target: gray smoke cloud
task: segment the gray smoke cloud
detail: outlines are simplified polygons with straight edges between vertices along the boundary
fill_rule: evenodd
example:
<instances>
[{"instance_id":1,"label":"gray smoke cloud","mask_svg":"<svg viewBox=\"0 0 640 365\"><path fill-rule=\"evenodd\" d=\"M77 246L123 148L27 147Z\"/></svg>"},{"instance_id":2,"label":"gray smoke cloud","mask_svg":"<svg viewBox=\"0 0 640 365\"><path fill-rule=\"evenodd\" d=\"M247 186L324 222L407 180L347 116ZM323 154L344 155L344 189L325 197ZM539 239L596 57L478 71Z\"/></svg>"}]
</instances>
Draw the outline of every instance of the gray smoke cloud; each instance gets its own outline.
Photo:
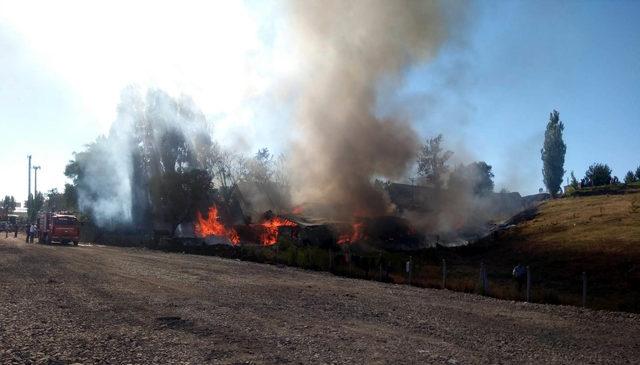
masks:
<instances>
[{"instance_id":1,"label":"gray smoke cloud","mask_svg":"<svg viewBox=\"0 0 640 365\"><path fill-rule=\"evenodd\" d=\"M393 85L400 81L403 71L418 62L427 61L436 54L446 35L445 18L441 3L434 1L403 1L365 0L347 1L331 0L327 1L294 1L289 4L293 33L303 53L306 75L294 118L294 125L299 138L293 145L291 157L293 196L297 202L321 202L331 207L336 216L377 215L388 213L391 207L380 190L375 188L372 180L377 177L397 179L403 176L414 161L420 141L409 120L393 118L381 119L374 114L378 84Z\"/></svg>"}]
</instances>

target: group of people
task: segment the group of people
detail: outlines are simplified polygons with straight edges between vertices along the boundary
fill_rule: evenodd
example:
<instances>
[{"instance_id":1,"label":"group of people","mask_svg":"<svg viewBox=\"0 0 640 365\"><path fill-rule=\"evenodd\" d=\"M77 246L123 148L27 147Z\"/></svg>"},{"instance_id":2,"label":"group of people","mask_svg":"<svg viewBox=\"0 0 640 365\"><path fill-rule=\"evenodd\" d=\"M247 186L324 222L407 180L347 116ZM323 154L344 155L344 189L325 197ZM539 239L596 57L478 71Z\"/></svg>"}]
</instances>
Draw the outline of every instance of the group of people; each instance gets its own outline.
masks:
<instances>
[{"instance_id":1,"label":"group of people","mask_svg":"<svg viewBox=\"0 0 640 365\"><path fill-rule=\"evenodd\" d=\"M26 237L25 242L30 243L34 243L34 238L38 236L38 228L36 224L27 224L24 226ZM11 227L7 227L4 229L5 233L5 238L8 238L10 231L13 232L14 238L17 238L19 229L19 224L15 224Z\"/></svg>"},{"instance_id":2,"label":"group of people","mask_svg":"<svg viewBox=\"0 0 640 365\"><path fill-rule=\"evenodd\" d=\"M17 237L18 230L18 226L19 225L15 224L11 227L7 226L5 229L5 238L9 238L8 237L10 231L14 233L14 238Z\"/></svg>"}]
</instances>

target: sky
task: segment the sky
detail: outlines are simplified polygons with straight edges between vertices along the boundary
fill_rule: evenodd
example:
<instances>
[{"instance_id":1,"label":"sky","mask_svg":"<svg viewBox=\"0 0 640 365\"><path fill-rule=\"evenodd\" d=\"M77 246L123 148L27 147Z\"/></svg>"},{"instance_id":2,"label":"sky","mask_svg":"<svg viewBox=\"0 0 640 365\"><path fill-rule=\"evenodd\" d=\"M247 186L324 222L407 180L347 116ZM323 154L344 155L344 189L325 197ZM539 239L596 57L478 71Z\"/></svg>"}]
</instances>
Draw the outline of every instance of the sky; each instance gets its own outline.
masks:
<instances>
[{"instance_id":1,"label":"sky","mask_svg":"<svg viewBox=\"0 0 640 365\"><path fill-rule=\"evenodd\" d=\"M64 189L64 166L84 145L109 132L121 92L126 86L159 87L174 95L185 94L192 96L211 122L214 136L221 144L249 154L265 145L276 152L284 150L290 136L287 127L292 116L290 101L295 94L298 51L292 47L281 2L114 1L108 2L76 1L41 2L0 0L0 134L3 142L0 157L0 195L13 195L22 202L27 196L27 155L33 155L33 164L42 166L38 173L38 190ZM608 1L551 2L485 1L469 3L464 22L433 60L407 69L400 83L380 86L380 113L405 113L423 138L443 133L446 147L455 152L452 163L483 160L493 166L496 186L529 195L542 186L540 150L549 113L556 108L565 127L567 177L572 169L580 179L591 162L606 162L620 178L640 164L640 17L640 1Z\"/></svg>"}]
</instances>

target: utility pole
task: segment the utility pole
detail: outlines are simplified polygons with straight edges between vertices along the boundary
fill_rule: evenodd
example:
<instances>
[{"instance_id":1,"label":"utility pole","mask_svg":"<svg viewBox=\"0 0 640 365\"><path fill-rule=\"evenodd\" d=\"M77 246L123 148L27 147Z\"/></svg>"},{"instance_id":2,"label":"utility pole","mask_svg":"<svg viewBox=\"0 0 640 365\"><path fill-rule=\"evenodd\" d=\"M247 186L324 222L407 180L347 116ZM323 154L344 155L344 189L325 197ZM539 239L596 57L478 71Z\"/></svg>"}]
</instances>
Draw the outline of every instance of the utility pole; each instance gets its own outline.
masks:
<instances>
[{"instance_id":1,"label":"utility pole","mask_svg":"<svg viewBox=\"0 0 640 365\"><path fill-rule=\"evenodd\" d=\"M27 202L29 199L29 197L31 193L31 171L32 167L31 166L31 162L32 156L30 155L28 155L28 187Z\"/></svg>"},{"instance_id":2,"label":"utility pole","mask_svg":"<svg viewBox=\"0 0 640 365\"><path fill-rule=\"evenodd\" d=\"M586 307L587 294L587 277L586 272L582 272L582 296L582 306L585 307Z\"/></svg>"},{"instance_id":3,"label":"utility pole","mask_svg":"<svg viewBox=\"0 0 640 365\"><path fill-rule=\"evenodd\" d=\"M526 302L530 302L531 296L530 298L531 286L531 278L530 267L528 266L526 266Z\"/></svg>"},{"instance_id":4,"label":"utility pole","mask_svg":"<svg viewBox=\"0 0 640 365\"><path fill-rule=\"evenodd\" d=\"M41 166L33 166L34 174L34 200L37 193L37 173Z\"/></svg>"},{"instance_id":5,"label":"utility pole","mask_svg":"<svg viewBox=\"0 0 640 365\"><path fill-rule=\"evenodd\" d=\"M447 272L446 263L445 259L442 259L442 289L446 289L446 278Z\"/></svg>"}]
</instances>

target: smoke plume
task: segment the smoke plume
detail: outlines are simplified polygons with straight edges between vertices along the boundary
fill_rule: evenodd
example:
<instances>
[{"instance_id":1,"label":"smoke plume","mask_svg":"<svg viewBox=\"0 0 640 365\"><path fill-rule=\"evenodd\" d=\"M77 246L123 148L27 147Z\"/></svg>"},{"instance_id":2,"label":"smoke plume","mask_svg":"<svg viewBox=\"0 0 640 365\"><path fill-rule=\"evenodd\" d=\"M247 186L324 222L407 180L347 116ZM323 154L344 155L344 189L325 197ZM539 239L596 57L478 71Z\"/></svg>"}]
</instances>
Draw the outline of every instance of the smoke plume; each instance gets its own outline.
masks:
<instances>
[{"instance_id":1,"label":"smoke plume","mask_svg":"<svg viewBox=\"0 0 640 365\"><path fill-rule=\"evenodd\" d=\"M158 89L147 90L145 96L137 87L129 87L123 91L117 117L106 137L100 137L82 152L76 153L73 172L77 184L79 209L92 215L96 224L102 227L113 227L131 225L145 227L165 219L168 211L177 210L171 204L170 185L184 182L175 180L175 173L191 171L195 169L210 171L217 146L212 142L204 115L188 97L175 98Z\"/></svg>"},{"instance_id":2,"label":"smoke plume","mask_svg":"<svg viewBox=\"0 0 640 365\"><path fill-rule=\"evenodd\" d=\"M374 114L377 98L377 88L382 82L393 85L410 66L434 56L445 35L445 24L440 3L432 1L409 1L361 0L349 1L331 0L327 1L294 1L289 5L294 36L301 48L304 61L306 79L297 103L294 125L299 138L292 148L292 181L294 198L299 202L321 202L331 207L337 216L366 215L378 215L388 212L390 207L383 194L374 187L372 180L377 177L396 179L402 177L414 161L419 142L409 120L381 119Z\"/></svg>"}]
</instances>

